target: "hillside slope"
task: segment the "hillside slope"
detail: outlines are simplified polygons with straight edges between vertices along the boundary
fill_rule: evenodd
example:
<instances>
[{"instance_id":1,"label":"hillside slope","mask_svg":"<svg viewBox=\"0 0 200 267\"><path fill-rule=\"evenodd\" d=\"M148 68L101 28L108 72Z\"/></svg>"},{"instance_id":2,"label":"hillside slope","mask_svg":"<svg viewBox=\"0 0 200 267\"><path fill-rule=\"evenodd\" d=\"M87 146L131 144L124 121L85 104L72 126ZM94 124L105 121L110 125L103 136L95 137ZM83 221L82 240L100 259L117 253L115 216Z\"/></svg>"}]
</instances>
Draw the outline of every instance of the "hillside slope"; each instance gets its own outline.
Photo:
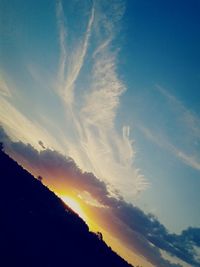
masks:
<instances>
[{"instance_id":1,"label":"hillside slope","mask_svg":"<svg viewBox=\"0 0 200 267\"><path fill-rule=\"evenodd\" d=\"M9 157L0 150L0 183L1 181L0 197L0 266L5 267L64 267L62 266L76 267L80 266L85 267L101 267L105 266L114 267L126 267L131 266L115 253L101 240L94 234L88 231L88 227L82 219L80 218L57 197L57 196Z\"/></svg>"}]
</instances>

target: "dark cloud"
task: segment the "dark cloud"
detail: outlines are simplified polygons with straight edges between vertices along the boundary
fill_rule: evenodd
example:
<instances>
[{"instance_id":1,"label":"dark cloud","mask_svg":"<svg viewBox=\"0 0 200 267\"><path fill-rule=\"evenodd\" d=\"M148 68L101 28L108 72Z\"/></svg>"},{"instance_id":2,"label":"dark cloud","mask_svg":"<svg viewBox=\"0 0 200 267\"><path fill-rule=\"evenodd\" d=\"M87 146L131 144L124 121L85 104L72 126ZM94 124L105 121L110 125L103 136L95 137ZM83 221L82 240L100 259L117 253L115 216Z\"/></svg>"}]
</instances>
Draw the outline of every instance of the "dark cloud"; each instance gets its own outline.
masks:
<instances>
[{"instance_id":1,"label":"dark cloud","mask_svg":"<svg viewBox=\"0 0 200 267\"><path fill-rule=\"evenodd\" d=\"M129 230L126 235L126 242L132 245L152 263L159 266L172 266L168 263L164 262L160 259L161 255L158 249L160 249L168 253L172 256L175 256L181 260L193 266L200 266L200 261L196 259L195 254L194 245L200 247L200 228L189 228L185 230L179 235L169 233L165 227L151 214L145 214L143 211L136 207L123 201L122 200L121 206L115 212L116 216L125 223ZM143 238L145 241L142 246L139 245L143 242ZM178 264L173 266L179 266ZM152 244L155 246L150 245L148 244ZM159 260L159 265L158 262L158 258Z\"/></svg>"},{"instance_id":2,"label":"dark cloud","mask_svg":"<svg viewBox=\"0 0 200 267\"><path fill-rule=\"evenodd\" d=\"M128 246L142 255L155 266L164 267L180 267L182 264L174 264L163 258L161 254L160 250L164 251L195 267L200 267L200 262L195 251L194 246L200 247L200 228L189 228L185 230L179 235L169 233L167 229L151 214L146 214L140 209L131 204L126 202L119 194L115 197L111 197L108 190L109 185L104 182L99 180L94 174L82 171L76 164L72 158L64 156L56 151L44 148L42 143L43 150L39 152L29 144L25 144L21 142L12 142L0 126L0 140L5 144L5 148L8 153L19 161L25 167L33 171L35 175L42 175L45 179L49 180L57 185L61 184L71 188L89 192L97 201L108 208L98 208L102 212L115 230L117 237L124 241Z\"/></svg>"},{"instance_id":3,"label":"dark cloud","mask_svg":"<svg viewBox=\"0 0 200 267\"><path fill-rule=\"evenodd\" d=\"M38 142L38 143L43 149L47 149L46 148L44 144L40 139Z\"/></svg>"},{"instance_id":4,"label":"dark cloud","mask_svg":"<svg viewBox=\"0 0 200 267\"><path fill-rule=\"evenodd\" d=\"M4 142L3 143L8 145L11 141L7 134L6 133L1 125L0 126L0 142Z\"/></svg>"}]
</instances>

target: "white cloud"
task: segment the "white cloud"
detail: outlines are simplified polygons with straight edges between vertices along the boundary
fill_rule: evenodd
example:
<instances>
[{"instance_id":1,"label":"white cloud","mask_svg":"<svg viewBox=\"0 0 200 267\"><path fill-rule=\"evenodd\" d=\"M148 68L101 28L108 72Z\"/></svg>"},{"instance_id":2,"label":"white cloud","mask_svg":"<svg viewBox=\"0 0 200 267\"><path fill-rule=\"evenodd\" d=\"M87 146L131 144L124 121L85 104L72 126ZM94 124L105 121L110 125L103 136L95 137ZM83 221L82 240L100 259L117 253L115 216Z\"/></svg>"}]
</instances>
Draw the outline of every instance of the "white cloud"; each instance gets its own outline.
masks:
<instances>
[{"instance_id":1,"label":"white cloud","mask_svg":"<svg viewBox=\"0 0 200 267\"><path fill-rule=\"evenodd\" d=\"M177 157L181 159L184 163L193 168L200 171L200 160L195 157L196 156L186 154L186 153L180 150L175 147L171 147L173 148L173 151Z\"/></svg>"},{"instance_id":2,"label":"white cloud","mask_svg":"<svg viewBox=\"0 0 200 267\"><path fill-rule=\"evenodd\" d=\"M0 77L0 95L6 96L7 97L11 97L11 91L7 81L4 79L2 75Z\"/></svg>"},{"instance_id":3,"label":"white cloud","mask_svg":"<svg viewBox=\"0 0 200 267\"><path fill-rule=\"evenodd\" d=\"M66 29L64 23L64 12L62 2L58 0L57 9L57 15L59 31L60 43L61 52L60 59L60 65L59 72L61 80L60 83L61 87L59 87L61 96L62 96L65 102L69 105L73 104L74 94L74 89L75 83L78 77L84 62L85 57L87 53L93 23L94 19L94 7L92 7L86 31L81 41L71 53L69 52L67 58L67 52L65 38L66 40ZM64 78L65 69L66 70L66 74ZM68 62L65 61L68 59Z\"/></svg>"},{"instance_id":4,"label":"white cloud","mask_svg":"<svg viewBox=\"0 0 200 267\"><path fill-rule=\"evenodd\" d=\"M180 160L187 165L199 171L200 169L200 160L193 155L191 155L186 152L185 152L174 145L165 137L163 135L159 135L159 134L141 125L140 124L139 128L147 138L159 146L169 151L170 152Z\"/></svg>"},{"instance_id":5,"label":"white cloud","mask_svg":"<svg viewBox=\"0 0 200 267\"><path fill-rule=\"evenodd\" d=\"M67 31L65 25L64 16L64 12L61 0L57 0L56 5L56 9L57 21L59 33L59 40L61 55L60 53L59 71L59 79L62 83L64 79L65 67L67 57L66 44L65 40L67 36ZM61 83L59 86L63 87L62 86Z\"/></svg>"},{"instance_id":6,"label":"white cloud","mask_svg":"<svg viewBox=\"0 0 200 267\"><path fill-rule=\"evenodd\" d=\"M159 137L157 141L163 146L174 154L178 158L183 162L189 166L197 170L200 170L200 156L198 147L200 140L200 119L194 111L189 109L178 99L167 90L159 85L156 85L156 88L161 95L165 97L169 105L170 110L172 110L176 121L176 125L177 129L181 129L181 133L179 137L179 143L174 144L172 136L167 138L163 136L162 139ZM156 139L155 135L153 139Z\"/></svg>"},{"instance_id":7,"label":"white cloud","mask_svg":"<svg viewBox=\"0 0 200 267\"><path fill-rule=\"evenodd\" d=\"M112 36L110 37L104 41L104 42L100 44L94 52L93 54L93 58L95 58L96 54L97 56L99 52L100 54L100 52L108 47L112 40Z\"/></svg>"},{"instance_id":8,"label":"white cloud","mask_svg":"<svg viewBox=\"0 0 200 267\"><path fill-rule=\"evenodd\" d=\"M192 265L188 264L184 261L183 261L176 257L171 255L163 250L160 250L162 257L170 262L170 263L175 264L179 264L179 266L186 267L192 267Z\"/></svg>"},{"instance_id":9,"label":"white cloud","mask_svg":"<svg viewBox=\"0 0 200 267\"><path fill-rule=\"evenodd\" d=\"M87 96L85 105L82 110L83 113L88 124L104 127L112 128L116 114L117 109L119 104L119 99L121 95L125 90L124 84L118 79L116 71L116 56L108 52L104 52L96 59L94 63L91 88L91 92Z\"/></svg>"},{"instance_id":10,"label":"white cloud","mask_svg":"<svg viewBox=\"0 0 200 267\"><path fill-rule=\"evenodd\" d=\"M41 140L49 147L53 147L59 150L59 151L63 151L63 147L57 142L55 138L50 135L50 133L37 123L30 120L16 108L4 98L5 97L0 96L0 123L4 128L9 135L13 140L19 140L25 143L29 143L33 145L35 147L39 149L41 149L40 145L38 143L39 140Z\"/></svg>"},{"instance_id":11,"label":"white cloud","mask_svg":"<svg viewBox=\"0 0 200 267\"><path fill-rule=\"evenodd\" d=\"M105 180L111 184L116 188L121 190L124 195L130 197L133 193L144 189L148 184L137 168L133 165L135 153L130 135L130 131L129 126L122 126L122 132L120 133L116 130L115 121L120 103L120 97L125 92L126 88L124 84L119 78L117 72L117 68L118 48L113 50L112 43L118 30L120 21L125 8L123 2L119 1L112 1L108 5L106 1L100 1L95 3L91 9L86 30L78 44L70 51L66 48L71 47L67 42L67 38L63 38L65 32L63 7L60 1L57 12L60 37L60 42L61 58L58 79L60 79L58 83L61 87L57 88L58 92L66 107L67 121L70 121L70 129L74 136L68 142L68 151L82 169L93 172L101 179ZM87 88L83 91L83 95L74 94L81 69L85 67L90 62L92 68L89 68ZM68 26L68 37L73 33ZM94 46L89 46L91 42Z\"/></svg>"},{"instance_id":12,"label":"white cloud","mask_svg":"<svg viewBox=\"0 0 200 267\"><path fill-rule=\"evenodd\" d=\"M157 90L168 100L171 105L172 109L174 109L175 112L180 118L184 124L184 125L187 129L190 136L192 135L193 139L194 138L200 139L200 118L191 110L184 106L184 104L173 95L171 94L164 88L159 85L156 85Z\"/></svg>"},{"instance_id":13,"label":"white cloud","mask_svg":"<svg viewBox=\"0 0 200 267\"><path fill-rule=\"evenodd\" d=\"M40 151L41 147L38 142L41 140L45 147L51 147L60 151L64 154L66 153L73 158L82 169L92 172L98 177L108 183L110 190L120 189L125 198L131 199L133 194L146 188L147 182L134 165L135 151L132 140L130 136L130 127L121 125L121 130L116 129L117 112L120 104L120 97L126 91L126 87L123 82L119 79L117 71L117 66L119 47L113 48L113 42L118 32L120 21L124 11L124 4L120 1L113 1L108 4L107 1L101 1L95 2L93 6L88 6L82 13L80 9L73 9L85 15L80 16L81 29L85 28L83 32L75 33L66 23L65 13L67 13L63 6L61 1L58 0L56 6L57 23L59 32L60 56L56 83L52 83L65 108L65 112L66 126L59 126L44 114L41 114L43 120L35 121L32 114L30 120L27 114L23 114L15 105L15 98L10 102L4 97L0 97L0 122L11 137L15 140L20 140L25 143L30 143ZM37 66L32 63L26 66L34 81L43 88L47 88L48 80L38 73ZM81 83L80 75L83 68L87 68L86 78L87 82L81 89L76 85ZM5 82L1 85L4 96L10 95L10 90ZM72 40L77 40L74 44ZM68 129L65 133L63 129Z\"/></svg>"}]
</instances>

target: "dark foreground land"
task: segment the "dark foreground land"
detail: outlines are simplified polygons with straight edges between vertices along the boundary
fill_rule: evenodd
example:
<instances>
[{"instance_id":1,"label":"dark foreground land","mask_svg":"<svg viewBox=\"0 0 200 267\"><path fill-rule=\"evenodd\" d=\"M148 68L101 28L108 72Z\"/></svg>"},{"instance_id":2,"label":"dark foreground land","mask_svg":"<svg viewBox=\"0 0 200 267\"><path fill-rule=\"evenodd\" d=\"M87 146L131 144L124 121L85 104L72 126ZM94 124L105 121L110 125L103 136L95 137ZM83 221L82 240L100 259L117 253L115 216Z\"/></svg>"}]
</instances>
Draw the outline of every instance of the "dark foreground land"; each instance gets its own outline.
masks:
<instances>
[{"instance_id":1,"label":"dark foreground land","mask_svg":"<svg viewBox=\"0 0 200 267\"><path fill-rule=\"evenodd\" d=\"M80 218L68 207L51 191L20 166L2 151L0 151L0 267L7 267L79 267L132 267L108 247L102 239L101 241L96 234L89 232L88 227L82 219Z\"/></svg>"}]
</instances>

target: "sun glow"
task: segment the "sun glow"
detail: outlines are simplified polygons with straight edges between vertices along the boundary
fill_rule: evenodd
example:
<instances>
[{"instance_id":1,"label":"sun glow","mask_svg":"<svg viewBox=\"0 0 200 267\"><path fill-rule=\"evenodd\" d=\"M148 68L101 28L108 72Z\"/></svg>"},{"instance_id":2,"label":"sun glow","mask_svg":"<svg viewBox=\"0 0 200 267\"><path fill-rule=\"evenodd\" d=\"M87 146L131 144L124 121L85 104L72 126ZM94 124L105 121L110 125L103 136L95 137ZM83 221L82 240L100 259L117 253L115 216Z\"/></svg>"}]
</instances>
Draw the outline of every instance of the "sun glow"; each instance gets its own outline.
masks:
<instances>
[{"instance_id":1,"label":"sun glow","mask_svg":"<svg viewBox=\"0 0 200 267\"><path fill-rule=\"evenodd\" d=\"M87 221L87 217L81 206L81 204L74 198L64 195L65 196L61 196L61 199L75 212L85 221Z\"/></svg>"}]
</instances>

